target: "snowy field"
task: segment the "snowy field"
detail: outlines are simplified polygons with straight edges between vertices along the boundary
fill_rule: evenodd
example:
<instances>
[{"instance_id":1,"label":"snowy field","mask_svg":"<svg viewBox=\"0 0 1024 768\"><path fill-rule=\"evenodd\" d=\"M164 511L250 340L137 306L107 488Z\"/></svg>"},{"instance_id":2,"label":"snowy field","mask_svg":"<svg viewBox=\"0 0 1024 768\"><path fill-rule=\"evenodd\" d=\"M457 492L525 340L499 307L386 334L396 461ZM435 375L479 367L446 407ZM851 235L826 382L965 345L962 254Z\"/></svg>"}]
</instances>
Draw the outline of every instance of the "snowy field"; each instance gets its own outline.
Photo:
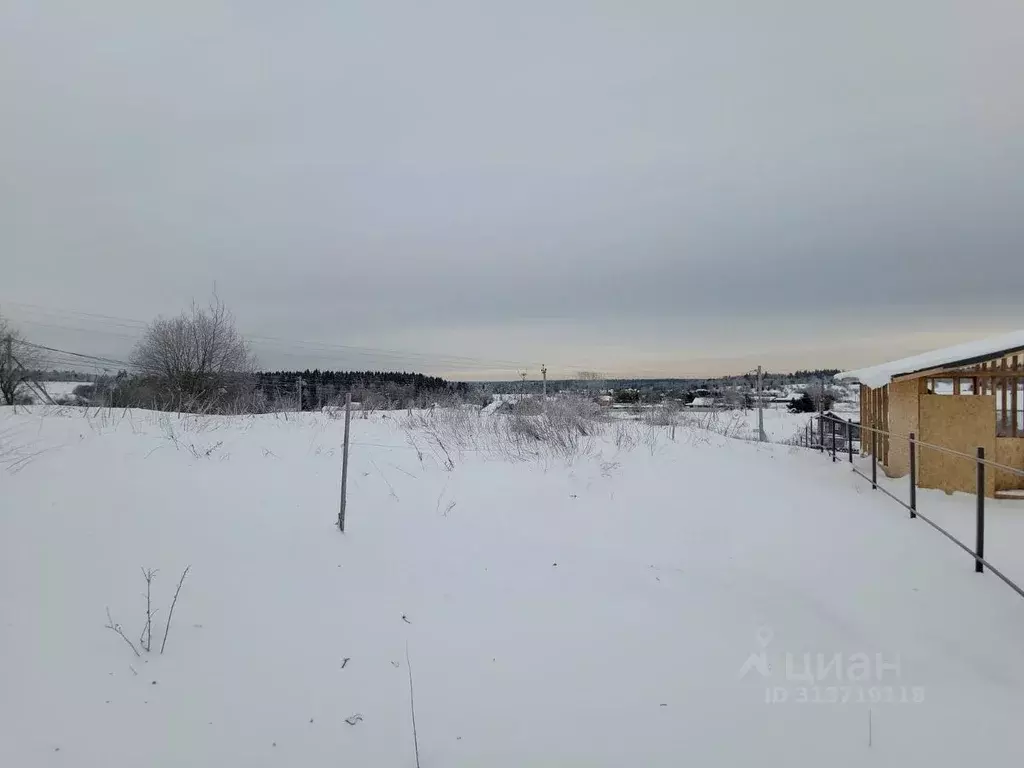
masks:
<instances>
[{"instance_id":1,"label":"snowy field","mask_svg":"<svg viewBox=\"0 0 1024 768\"><path fill-rule=\"evenodd\" d=\"M713 430L742 439L757 440L758 413L756 409L730 411L726 410L718 411L709 424L705 415L698 412L683 411L682 418L698 425L706 424ZM768 442L786 443L803 434L805 425L816 418L816 414L791 413L783 404L765 408L763 412L764 429ZM856 413L851 416L856 419Z\"/></svg>"},{"instance_id":2,"label":"snowy field","mask_svg":"<svg viewBox=\"0 0 1024 768\"><path fill-rule=\"evenodd\" d=\"M1024 601L992 576L972 574L966 555L849 472L808 450L733 440L692 428L669 431L627 424L581 440L574 459L545 453L515 461L492 452L484 440L460 450L423 425L406 429L404 412L353 420L347 533L337 531L342 422L317 413L229 419L39 407L0 410L0 766L415 766L410 704L410 658L420 765L430 767L765 765L819 766L1016 765L1021 757L1019 715L1024 688ZM137 649L145 627L144 568L155 569L152 652L136 652L107 625L107 611ZM174 609L165 652L158 652L176 585L186 565L191 567ZM1024 531L1006 525L1005 551L1019 557Z\"/></svg>"},{"instance_id":3,"label":"snowy field","mask_svg":"<svg viewBox=\"0 0 1024 768\"><path fill-rule=\"evenodd\" d=\"M701 428L728 437L746 440L758 440L758 413L756 409L700 409L682 408L674 416L679 424L695 428ZM785 405L773 404L763 410L764 429L768 442L781 443L792 443L804 434L805 426L812 421L817 429L817 413L791 413ZM839 403L833 410L839 416L857 421L858 415L856 404ZM622 407L610 410L612 417L626 419L638 419L637 408ZM657 406L645 406L640 413L646 416L657 410Z\"/></svg>"},{"instance_id":4,"label":"snowy field","mask_svg":"<svg viewBox=\"0 0 1024 768\"><path fill-rule=\"evenodd\" d=\"M46 391L52 398L65 397L70 397L76 388L84 384L88 384L88 382L73 381L69 382L53 381L47 381L41 383Z\"/></svg>"}]
</instances>

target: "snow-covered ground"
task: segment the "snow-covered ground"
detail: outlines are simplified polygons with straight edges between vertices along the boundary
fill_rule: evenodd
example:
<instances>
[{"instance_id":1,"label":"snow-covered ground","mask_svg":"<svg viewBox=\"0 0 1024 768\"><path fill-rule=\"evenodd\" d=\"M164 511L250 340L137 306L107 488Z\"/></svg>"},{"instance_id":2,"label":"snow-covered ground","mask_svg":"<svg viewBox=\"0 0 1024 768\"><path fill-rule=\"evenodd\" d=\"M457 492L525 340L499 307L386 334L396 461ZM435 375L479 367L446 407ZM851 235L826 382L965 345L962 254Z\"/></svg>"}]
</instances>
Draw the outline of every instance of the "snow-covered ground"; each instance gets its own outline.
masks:
<instances>
[{"instance_id":1,"label":"snow-covered ground","mask_svg":"<svg viewBox=\"0 0 1024 768\"><path fill-rule=\"evenodd\" d=\"M702 427L723 435L748 440L756 440L758 436L758 413L756 409L693 409L687 408L679 411L676 418L681 424ZM817 429L817 413L793 413L783 404L773 404L763 410L764 429L768 442L781 443L791 443L804 434L805 426L812 422ZM858 415L856 405L840 403L832 410L839 416L857 421ZM636 413L626 410L624 414Z\"/></svg>"},{"instance_id":2,"label":"snow-covered ground","mask_svg":"<svg viewBox=\"0 0 1024 768\"><path fill-rule=\"evenodd\" d=\"M514 463L478 450L441 449L424 430L405 431L400 413L354 420L346 534L337 531L342 422L320 414L228 419L74 409L0 409L0 766L415 766L410 706L410 658L421 766L1007 765L1020 761L1019 714L1024 688L1024 601L990 575L974 575L963 553L869 487L846 466L801 449L732 440L687 428L670 433L640 426L632 449L610 429L570 463L550 456ZM153 650L139 657L107 624L107 610L137 648L146 619L142 568L155 568ZM163 655L159 650L175 585L189 564ZM1024 530L1006 527L1006 551L1020 553Z\"/></svg>"},{"instance_id":3,"label":"snow-covered ground","mask_svg":"<svg viewBox=\"0 0 1024 768\"><path fill-rule=\"evenodd\" d=\"M764 429L769 442L785 443L803 434L806 424L816 419L816 414L792 413L783 405L774 405L763 410ZM719 414L719 420L727 423L734 419L739 426L735 436L752 440L757 438L758 413L756 409L748 410L724 411ZM856 420L856 413L851 416Z\"/></svg>"},{"instance_id":4,"label":"snow-covered ground","mask_svg":"<svg viewBox=\"0 0 1024 768\"><path fill-rule=\"evenodd\" d=\"M985 502L985 558L1017 584L1024 587L1024 559L1021 554L1024 547L1024 499L997 499L987 498ZM940 490L918 488L916 492L917 510L969 546L973 547L976 540L976 495L967 493L947 493ZM909 503L909 476L898 478L887 478L879 467L877 473L878 484L904 502ZM871 458L856 456L854 460L857 467L864 475L870 476ZM969 571L974 569L973 557L961 552L961 568ZM941 537L940 533L922 525L923 535ZM908 515L893 501L889 501L896 514ZM862 479L861 484L870 490L870 483Z\"/></svg>"},{"instance_id":5,"label":"snow-covered ground","mask_svg":"<svg viewBox=\"0 0 1024 768\"><path fill-rule=\"evenodd\" d=\"M52 398L65 397L70 397L76 388L88 382L84 382L76 381L72 382L52 381L46 381L41 384Z\"/></svg>"}]
</instances>

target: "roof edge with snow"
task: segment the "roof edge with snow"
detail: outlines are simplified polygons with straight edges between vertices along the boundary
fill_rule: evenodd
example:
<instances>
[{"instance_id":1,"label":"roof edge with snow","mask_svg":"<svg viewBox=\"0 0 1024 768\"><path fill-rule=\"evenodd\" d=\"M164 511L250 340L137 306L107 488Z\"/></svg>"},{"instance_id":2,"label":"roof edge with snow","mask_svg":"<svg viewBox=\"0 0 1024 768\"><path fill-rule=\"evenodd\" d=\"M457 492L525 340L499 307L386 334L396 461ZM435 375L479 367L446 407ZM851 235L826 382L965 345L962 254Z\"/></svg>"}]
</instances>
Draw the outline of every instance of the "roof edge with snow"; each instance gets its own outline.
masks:
<instances>
[{"instance_id":1,"label":"roof edge with snow","mask_svg":"<svg viewBox=\"0 0 1024 768\"><path fill-rule=\"evenodd\" d=\"M1024 329L997 336L952 346L869 367L842 372L835 375L835 380L846 381L854 380L872 388L880 387L888 384L896 376L921 373L938 368L965 366L1024 350Z\"/></svg>"}]
</instances>

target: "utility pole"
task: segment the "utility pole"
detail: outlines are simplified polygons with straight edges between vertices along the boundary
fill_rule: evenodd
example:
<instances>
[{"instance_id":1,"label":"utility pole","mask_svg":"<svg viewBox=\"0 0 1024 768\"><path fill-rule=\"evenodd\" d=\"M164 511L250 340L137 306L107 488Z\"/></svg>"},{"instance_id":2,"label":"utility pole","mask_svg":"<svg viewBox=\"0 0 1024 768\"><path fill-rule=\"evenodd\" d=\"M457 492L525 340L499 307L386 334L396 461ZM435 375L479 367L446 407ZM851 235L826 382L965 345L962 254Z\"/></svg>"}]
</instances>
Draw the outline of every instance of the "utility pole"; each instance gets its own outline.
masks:
<instances>
[{"instance_id":1,"label":"utility pole","mask_svg":"<svg viewBox=\"0 0 1024 768\"><path fill-rule=\"evenodd\" d=\"M543 380L543 386L542 391L544 400L546 401L547 393L547 370L546 365L542 365L541 369Z\"/></svg>"},{"instance_id":2,"label":"utility pole","mask_svg":"<svg viewBox=\"0 0 1024 768\"><path fill-rule=\"evenodd\" d=\"M521 371L520 374L521 380L520 403L522 403L524 399L525 395L525 382L527 375L527 371Z\"/></svg>"},{"instance_id":3,"label":"utility pole","mask_svg":"<svg viewBox=\"0 0 1024 768\"><path fill-rule=\"evenodd\" d=\"M302 389L303 381L301 377L299 377L296 382L297 404L297 410L301 413L303 409L302 396Z\"/></svg>"},{"instance_id":4,"label":"utility pole","mask_svg":"<svg viewBox=\"0 0 1024 768\"><path fill-rule=\"evenodd\" d=\"M759 365L757 371L757 396L758 418L758 438L761 443L767 441L763 423L763 373L762 366Z\"/></svg>"}]
</instances>

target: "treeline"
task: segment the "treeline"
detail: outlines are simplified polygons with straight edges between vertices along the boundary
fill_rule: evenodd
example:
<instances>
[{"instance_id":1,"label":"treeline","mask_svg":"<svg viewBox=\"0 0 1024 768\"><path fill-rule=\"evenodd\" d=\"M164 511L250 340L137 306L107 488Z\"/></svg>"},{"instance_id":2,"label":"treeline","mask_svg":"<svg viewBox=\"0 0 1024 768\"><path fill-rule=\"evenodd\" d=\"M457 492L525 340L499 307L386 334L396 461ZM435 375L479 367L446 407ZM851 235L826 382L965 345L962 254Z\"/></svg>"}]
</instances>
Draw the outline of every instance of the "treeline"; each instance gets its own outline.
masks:
<instances>
[{"instance_id":1,"label":"treeline","mask_svg":"<svg viewBox=\"0 0 1024 768\"><path fill-rule=\"evenodd\" d=\"M98 378L98 374L87 373L68 369L60 370L55 369L49 370L38 369L30 371L27 376L36 381L67 382L93 382Z\"/></svg>"},{"instance_id":2,"label":"treeline","mask_svg":"<svg viewBox=\"0 0 1024 768\"><path fill-rule=\"evenodd\" d=\"M773 374L774 376L786 378L793 380L818 379L823 377L827 378L831 378L840 373L842 369L815 369L817 370L802 371L802 370L789 374Z\"/></svg>"},{"instance_id":3,"label":"treeline","mask_svg":"<svg viewBox=\"0 0 1024 768\"><path fill-rule=\"evenodd\" d=\"M254 376L256 392L271 405L290 401L303 410L313 410L329 405L341 405L347 392L365 409L389 409L413 407L427 407L434 404L447 404L457 401L485 404L488 399L482 392L464 382L450 382L442 378L407 372L373 371L326 371L306 369L302 371L258 371Z\"/></svg>"},{"instance_id":4,"label":"treeline","mask_svg":"<svg viewBox=\"0 0 1024 768\"><path fill-rule=\"evenodd\" d=\"M318 410L323 407L343 405L348 392L362 410L387 410L403 408L421 408L459 403L488 404L490 397L471 385L416 373L369 371L307 371L262 371L223 379L216 390L207 395L168 389L165 383L152 376L134 375L124 371L115 376L104 376L75 388L73 395L61 399L63 404L95 405L209 413L265 413L277 411Z\"/></svg>"}]
</instances>

